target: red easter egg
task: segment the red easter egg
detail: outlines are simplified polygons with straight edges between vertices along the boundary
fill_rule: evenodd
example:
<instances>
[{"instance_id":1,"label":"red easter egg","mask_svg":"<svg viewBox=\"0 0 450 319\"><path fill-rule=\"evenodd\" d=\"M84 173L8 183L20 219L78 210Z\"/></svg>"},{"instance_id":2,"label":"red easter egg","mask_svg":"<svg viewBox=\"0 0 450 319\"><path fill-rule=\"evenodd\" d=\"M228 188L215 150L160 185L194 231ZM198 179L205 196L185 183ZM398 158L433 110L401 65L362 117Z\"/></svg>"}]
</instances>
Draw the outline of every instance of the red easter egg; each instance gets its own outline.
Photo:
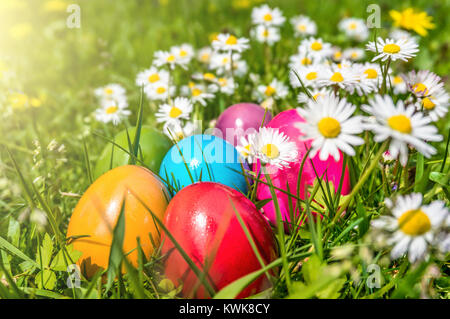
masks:
<instances>
[{"instance_id":1,"label":"red easter egg","mask_svg":"<svg viewBox=\"0 0 450 319\"><path fill-rule=\"evenodd\" d=\"M304 141L299 138L304 134L294 125L299 122L305 122L295 109L281 112L268 123L266 127L278 128L283 133L289 137L291 141L296 143L298 151L298 157L296 161L290 164L290 168L278 168L272 165L267 165L267 170L275 187L282 189L296 195L298 193L300 198L305 199L305 193L308 186L313 186L317 176L323 176L324 183L327 178L337 192L341 179L343 164L343 157L342 152L338 163L331 156L325 161L319 160L319 154L310 160L306 160L301 174L299 174L301 163L307 151L311 146L311 141ZM296 200L280 190L275 189L278 202L283 220L287 222L291 221L289 206L296 207ZM257 190L257 196L258 200L271 199L272 197L269 186L259 182ZM271 223L276 224L276 213L273 201L269 201L262 210ZM349 194L351 189L350 184L348 168L346 168L343 177L341 195ZM253 166L257 174L261 168L259 160L257 164ZM265 178L261 173L260 178L265 181ZM298 180L299 175L301 179L299 184ZM295 214L299 214L298 208Z\"/></svg>"},{"instance_id":2,"label":"red easter egg","mask_svg":"<svg viewBox=\"0 0 450 319\"><path fill-rule=\"evenodd\" d=\"M183 249L201 270L205 264L209 264L208 279L212 287L217 291L238 279L261 268L260 264L238 220L235 210L239 212L253 239L263 260L266 265L277 258L277 245L271 229L268 223L252 202L239 192L227 186L212 182L200 182L186 187L179 191L167 206L164 222L168 230ZM164 243L162 249L162 254L168 254L165 266L165 275L177 285L183 283L182 296L192 298L208 298L209 294L167 235L163 234ZM244 298L270 287L270 283L266 276L262 275L242 291L236 298Z\"/></svg>"}]
</instances>

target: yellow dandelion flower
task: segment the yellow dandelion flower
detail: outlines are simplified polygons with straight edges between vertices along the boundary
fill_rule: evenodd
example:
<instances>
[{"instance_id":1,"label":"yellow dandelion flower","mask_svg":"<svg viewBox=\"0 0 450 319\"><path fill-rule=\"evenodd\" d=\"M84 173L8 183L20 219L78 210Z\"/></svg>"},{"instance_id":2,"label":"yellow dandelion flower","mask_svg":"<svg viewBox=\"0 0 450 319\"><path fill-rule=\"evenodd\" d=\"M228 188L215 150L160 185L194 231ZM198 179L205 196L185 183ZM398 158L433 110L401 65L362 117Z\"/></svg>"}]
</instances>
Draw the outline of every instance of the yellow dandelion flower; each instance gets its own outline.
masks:
<instances>
[{"instance_id":1,"label":"yellow dandelion flower","mask_svg":"<svg viewBox=\"0 0 450 319\"><path fill-rule=\"evenodd\" d=\"M403 28L408 30L412 30L421 36L425 36L429 33L427 30L435 28L435 24L432 23L432 16L428 16L425 11L417 11L412 8L408 8L402 11L391 10L389 13L391 17L394 21L394 26Z\"/></svg>"}]
</instances>

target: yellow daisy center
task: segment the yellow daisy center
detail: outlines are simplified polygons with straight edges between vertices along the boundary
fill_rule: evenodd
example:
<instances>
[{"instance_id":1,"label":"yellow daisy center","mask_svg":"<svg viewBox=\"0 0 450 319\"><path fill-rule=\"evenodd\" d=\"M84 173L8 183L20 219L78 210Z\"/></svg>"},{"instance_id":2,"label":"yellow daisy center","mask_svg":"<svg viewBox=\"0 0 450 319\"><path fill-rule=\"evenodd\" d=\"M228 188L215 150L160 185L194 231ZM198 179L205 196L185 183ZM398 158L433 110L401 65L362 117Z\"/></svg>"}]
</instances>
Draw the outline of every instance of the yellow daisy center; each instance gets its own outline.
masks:
<instances>
[{"instance_id":1,"label":"yellow daisy center","mask_svg":"<svg viewBox=\"0 0 450 319\"><path fill-rule=\"evenodd\" d=\"M271 96L275 94L276 93L276 89L269 85L269 86L266 87L265 91L265 95L267 96Z\"/></svg>"},{"instance_id":2,"label":"yellow daisy center","mask_svg":"<svg viewBox=\"0 0 450 319\"><path fill-rule=\"evenodd\" d=\"M268 13L264 15L263 19L268 22L271 21L272 21L273 18L271 14L269 13Z\"/></svg>"},{"instance_id":3,"label":"yellow daisy center","mask_svg":"<svg viewBox=\"0 0 450 319\"><path fill-rule=\"evenodd\" d=\"M404 82L403 81L402 77L398 76L395 76L393 80L394 85L395 84L399 84Z\"/></svg>"},{"instance_id":4,"label":"yellow daisy center","mask_svg":"<svg viewBox=\"0 0 450 319\"><path fill-rule=\"evenodd\" d=\"M312 64L312 63L311 59L307 58L303 58L301 61L301 64L304 65L308 65Z\"/></svg>"},{"instance_id":5,"label":"yellow daisy center","mask_svg":"<svg viewBox=\"0 0 450 319\"><path fill-rule=\"evenodd\" d=\"M299 25L298 26L298 30L302 32L305 32L307 28L306 29L306 25L302 24L301 24Z\"/></svg>"},{"instance_id":6,"label":"yellow daisy center","mask_svg":"<svg viewBox=\"0 0 450 319\"><path fill-rule=\"evenodd\" d=\"M392 116L388 119L388 125L393 129L404 134L410 134L412 131L412 127L410 119L406 116L401 114L400 115L396 115Z\"/></svg>"},{"instance_id":7,"label":"yellow daisy center","mask_svg":"<svg viewBox=\"0 0 450 319\"><path fill-rule=\"evenodd\" d=\"M229 60L229 59L225 57L224 59L223 57L222 64L227 64Z\"/></svg>"},{"instance_id":8,"label":"yellow daisy center","mask_svg":"<svg viewBox=\"0 0 450 319\"><path fill-rule=\"evenodd\" d=\"M111 106L107 108L106 111L107 114L113 114L117 112L118 108L117 106Z\"/></svg>"},{"instance_id":9,"label":"yellow daisy center","mask_svg":"<svg viewBox=\"0 0 450 319\"><path fill-rule=\"evenodd\" d=\"M341 58L342 56L342 52L340 51L336 51L333 56L335 60L336 59L337 60Z\"/></svg>"},{"instance_id":10,"label":"yellow daisy center","mask_svg":"<svg viewBox=\"0 0 450 319\"><path fill-rule=\"evenodd\" d=\"M229 45L236 45L237 43L237 38L235 36L231 35L230 35L226 41L226 44Z\"/></svg>"},{"instance_id":11,"label":"yellow daisy center","mask_svg":"<svg viewBox=\"0 0 450 319\"><path fill-rule=\"evenodd\" d=\"M208 62L210 57L211 56L207 53L203 53L205 54L202 54L200 58L202 62Z\"/></svg>"},{"instance_id":12,"label":"yellow daisy center","mask_svg":"<svg viewBox=\"0 0 450 319\"><path fill-rule=\"evenodd\" d=\"M315 94L313 96L314 100L317 100L318 97L323 95L320 93Z\"/></svg>"},{"instance_id":13,"label":"yellow daisy center","mask_svg":"<svg viewBox=\"0 0 450 319\"><path fill-rule=\"evenodd\" d=\"M311 44L311 49L315 51L320 51L322 48L322 44L320 42L316 41Z\"/></svg>"},{"instance_id":14,"label":"yellow daisy center","mask_svg":"<svg viewBox=\"0 0 450 319\"><path fill-rule=\"evenodd\" d=\"M421 93L425 95L429 94L428 93L428 88L422 83L418 83L414 84L412 88L413 88L413 90L417 93Z\"/></svg>"},{"instance_id":15,"label":"yellow daisy center","mask_svg":"<svg viewBox=\"0 0 450 319\"><path fill-rule=\"evenodd\" d=\"M344 79L341 73L340 72L336 72L331 76L330 81L336 82L340 82L344 81Z\"/></svg>"},{"instance_id":16,"label":"yellow daisy center","mask_svg":"<svg viewBox=\"0 0 450 319\"><path fill-rule=\"evenodd\" d=\"M310 72L306 75L306 79L309 80L313 80L317 78L317 72Z\"/></svg>"},{"instance_id":17,"label":"yellow daisy center","mask_svg":"<svg viewBox=\"0 0 450 319\"><path fill-rule=\"evenodd\" d=\"M222 86L222 87L226 85L227 83L227 79L225 78L219 78L218 81L220 86Z\"/></svg>"},{"instance_id":18,"label":"yellow daisy center","mask_svg":"<svg viewBox=\"0 0 450 319\"><path fill-rule=\"evenodd\" d=\"M274 159L278 157L280 153L278 147L275 145L270 143L265 145L264 145L261 151L269 158L272 159Z\"/></svg>"},{"instance_id":19,"label":"yellow daisy center","mask_svg":"<svg viewBox=\"0 0 450 319\"><path fill-rule=\"evenodd\" d=\"M153 74L148 77L148 81L151 83L154 83L160 80L160 78L159 74L155 73L156 74Z\"/></svg>"},{"instance_id":20,"label":"yellow daisy center","mask_svg":"<svg viewBox=\"0 0 450 319\"><path fill-rule=\"evenodd\" d=\"M247 145L243 148L245 149L241 151L241 153L244 157L248 157L246 156L250 155L250 144Z\"/></svg>"},{"instance_id":21,"label":"yellow daisy center","mask_svg":"<svg viewBox=\"0 0 450 319\"><path fill-rule=\"evenodd\" d=\"M110 88L105 88L104 90L105 94L109 95L113 94L113 90Z\"/></svg>"},{"instance_id":22,"label":"yellow daisy center","mask_svg":"<svg viewBox=\"0 0 450 319\"><path fill-rule=\"evenodd\" d=\"M319 121L318 126L319 131L324 137L329 138L334 138L338 136L340 134L341 130L341 126L339 122L335 119L331 117L324 117Z\"/></svg>"},{"instance_id":23,"label":"yellow daisy center","mask_svg":"<svg viewBox=\"0 0 450 319\"><path fill-rule=\"evenodd\" d=\"M199 88L194 88L192 91L192 96L196 97L200 95L201 93L202 95L202 90L198 89Z\"/></svg>"},{"instance_id":24,"label":"yellow daisy center","mask_svg":"<svg viewBox=\"0 0 450 319\"><path fill-rule=\"evenodd\" d=\"M268 37L269 36L269 32L266 28L263 32L263 37Z\"/></svg>"},{"instance_id":25,"label":"yellow daisy center","mask_svg":"<svg viewBox=\"0 0 450 319\"><path fill-rule=\"evenodd\" d=\"M413 236L417 236L425 234L427 232L431 229L431 223L429 217L423 211L419 209L420 210L409 210L402 214L398 219L398 223L399 227L403 233Z\"/></svg>"},{"instance_id":26,"label":"yellow daisy center","mask_svg":"<svg viewBox=\"0 0 450 319\"><path fill-rule=\"evenodd\" d=\"M430 100L432 99L427 97L422 100L422 104L425 109L430 110L434 109L436 105L435 104L432 100Z\"/></svg>"},{"instance_id":27,"label":"yellow daisy center","mask_svg":"<svg viewBox=\"0 0 450 319\"><path fill-rule=\"evenodd\" d=\"M181 49L179 54L182 58L183 57L187 56L187 51L183 50L182 51Z\"/></svg>"},{"instance_id":28,"label":"yellow daisy center","mask_svg":"<svg viewBox=\"0 0 450 319\"><path fill-rule=\"evenodd\" d=\"M170 109L169 116L172 118L176 118L182 114L182 111L178 108L174 106Z\"/></svg>"},{"instance_id":29,"label":"yellow daisy center","mask_svg":"<svg viewBox=\"0 0 450 319\"><path fill-rule=\"evenodd\" d=\"M211 73L205 73L204 75L204 79L206 80L210 80L210 81L215 79L215 75Z\"/></svg>"},{"instance_id":30,"label":"yellow daisy center","mask_svg":"<svg viewBox=\"0 0 450 319\"><path fill-rule=\"evenodd\" d=\"M352 52L351 54L351 58L354 59L358 58L358 53L356 52Z\"/></svg>"},{"instance_id":31,"label":"yellow daisy center","mask_svg":"<svg viewBox=\"0 0 450 319\"><path fill-rule=\"evenodd\" d=\"M167 62L174 62L175 60L175 56L173 55L169 55L167 58Z\"/></svg>"},{"instance_id":32,"label":"yellow daisy center","mask_svg":"<svg viewBox=\"0 0 450 319\"><path fill-rule=\"evenodd\" d=\"M373 79L377 78L378 74L376 70L374 69L368 69L364 71L364 74L366 74L368 79Z\"/></svg>"},{"instance_id":33,"label":"yellow daisy center","mask_svg":"<svg viewBox=\"0 0 450 319\"><path fill-rule=\"evenodd\" d=\"M158 87L156 90L156 91L158 94L162 94L166 92L166 88L164 87Z\"/></svg>"},{"instance_id":34,"label":"yellow daisy center","mask_svg":"<svg viewBox=\"0 0 450 319\"><path fill-rule=\"evenodd\" d=\"M349 27L350 30L355 30L357 28L357 24L353 22L353 23L350 24Z\"/></svg>"},{"instance_id":35,"label":"yellow daisy center","mask_svg":"<svg viewBox=\"0 0 450 319\"><path fill-rule=\"evenodd\" d=\"M392 54L398 53L400 50L400 46L399 46L396 44L386 44L383 49L383 52L387 53Z\"/></svg>"}]
</instances>

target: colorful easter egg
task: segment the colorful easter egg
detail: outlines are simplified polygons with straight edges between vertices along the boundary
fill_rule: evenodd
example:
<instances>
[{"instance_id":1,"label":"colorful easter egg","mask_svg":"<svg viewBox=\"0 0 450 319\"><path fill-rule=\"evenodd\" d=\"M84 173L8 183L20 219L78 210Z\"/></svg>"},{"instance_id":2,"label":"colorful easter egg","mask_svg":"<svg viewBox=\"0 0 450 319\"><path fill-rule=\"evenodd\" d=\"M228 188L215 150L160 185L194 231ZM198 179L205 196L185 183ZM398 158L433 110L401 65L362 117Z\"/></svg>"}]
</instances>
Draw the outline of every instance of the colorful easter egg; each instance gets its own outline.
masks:
<instances>
[{"instance_id":1,"label":"colorful easter egg","mask_svg":"<svg viewBox=\"0 0 450 319\"><path fill-rule=\"evenodd\" d=\"M240 136L245 136L258 130L259 127L268 123L272 117L269 111L265 112L265 109L259 105L251 103L239 103L229 107L218 117L215 128L220 131L215 133L215 135L219 136L226 140L235 146L238 146Z\"/></svg>"},{"instance_id":2,"label":"colorful easter egg","mask_svg":"<svg viewBox=\"0 0 450 319\"><path fill-rule=\"evenodd\" d=\"M120 214L123 201L125 200L124 212L125 216L125 230L123 246L124 253L132 252L126 256L132 264L137 266L138 255L137 246L137 238L140 238L140 244L144 253L148 259L154 250L150 239L151 235L155 243L159 242L159 234L151 214L145 207L146 205L158 218L163 219L169 196L165 185L154 173L143 167L131 165L126 165L115 168L102 175L88 188L75 207L68 226L67 237L74 236L74 249L83 253L78 263L83 274L88 278L93 276L98 269L107 269L112 239L112 232Z\"/></svg>"},{"instance_id":3,"label":"colorful easter egg","mask_svg":"<svg viewBox=\"0 0 450 319\"><path fill-rule=\"evenodd\" d=\"M302 161L308 149L311 145L311 141L302 141L298 138L303 134L294 124L297 122L304 122L304 119L300 116L296 110L288 110L280 113L271 120L266 126L278 129L289 137L291 141L296 143L298 150L298 157L296 162L290 163L290 168L278 168L272 165L267 165L267 170L275 187L288 191L288 186L291 194L299 195L300 199L306 199L305 193L309 186L313 186L317 176L323 176L322 181L328 180L335 192L338 190L342 174L343 166L343 156L341 152L340 161L336 162L331 156L325 161L320 160L318 153L312 160L312 164L309 159L305 161L303 171L299 173ZM290 198L286 193L275 189L275 191L283 220L287 222L291 222L290 205L294 208L297 206L295 198ZM276 223L276 213L273 201L269 201L262 210L269 220L274 224ZM270 188L262 183L258 183L257 198L261 200L272 198ZM341 194L346 196L350 191L350 184L348 168L346 168L343 178ZM253 168L258 173L261 168L259 161ZM299 215L299 209L298 208L294 214ZM261 179L266 181L265 177L261 174Z\"/></svg>"},{"instance_id":4,"label":"colorful easter egg","mask_svg":"<svg viewBox=\"0 0 450 319\"><path fill-rule=\"evenodd\" d=\"M140 136L140 149L139 154L142 155L142 159L138 155L138 158L142 160L143 163L136 162L139 165L144 165L153 171L157 173L164 155L170 148L173 144L163 133L149 126L142 126ZM125 151L118 147L108 142L97 161L94 171L94 177L97 178L111 168L128 164L130 157L129 153L125 152L129 150L129 146L128 137L132 144L134 140L136 128L128 129L128 135L126 130L122 131L115 136L114 142L125 150ZM111 163L111 156L112 158L112 166Z\"/></svg>"},{"instance_id":5,"label":"colorful easter egg","mask_svg":"<svg viewBox=\"0 0 450 319\"><path fill-rule=\"evenodd\" d=\"M203 270L205 264L209 265L208 277L210 285L217 291L236 280L254 271L261 269L261 265L245 234L236 214L238 212L249 231L262 259L266 265L277 258L277 245L271 229L268 223L252 202L240 193L229 187L217 183L207 182L201 182L186 187L175 195L167 208L164 220L165 225L176 241L198 267ZM162 249L162 254L169 254L165 263L165 275L177 285L183 283L182 295L186 297L205 298L209 296L206 290L180 253L174 246L171 240L163 234L164 242ZM238 298L244 298L270 287L270 283L266 276L262 275L239 293Z\"/></svg>"},{"instance_id":6,"label":"colorful easter egg","mask_svg":"<svg viewBox=\"0 0 450 319\"><path fill-rule=\"evenodd\" d=\"M212 135L195 135L183 139L171 148L164 158L160 170L159 175L166 181L177 191L188 185L192 184L198 181L214 181L231 187L246 193L248 188L246 180L243 174L243 168L248 169L247 165L236 149L231 144L220 138Z\"/></svg>"}]
</instances>

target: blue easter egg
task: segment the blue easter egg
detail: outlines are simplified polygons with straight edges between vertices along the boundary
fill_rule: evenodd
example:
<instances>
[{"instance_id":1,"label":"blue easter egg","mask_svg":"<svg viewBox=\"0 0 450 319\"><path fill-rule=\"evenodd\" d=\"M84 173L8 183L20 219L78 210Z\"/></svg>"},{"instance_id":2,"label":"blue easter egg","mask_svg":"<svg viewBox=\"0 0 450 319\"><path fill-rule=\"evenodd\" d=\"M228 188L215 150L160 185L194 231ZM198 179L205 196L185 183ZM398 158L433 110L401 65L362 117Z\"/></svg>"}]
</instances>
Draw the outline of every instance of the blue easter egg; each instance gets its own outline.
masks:
<instances>
[{"instance_id":1,"label":"blue easter egg","mask_svg":"<svg viewBox=\"0 0 450 319\"><path fill-rule=\"evenodd\" d=\"M221 138L211 135L195 135L186 138L180 141L171 148L165 156L161 164L159 173L160 177L166 181L174 188L174 192L180 190L184 187L199 181L210 181L220 183L226 185L244 193L246 193L248 189L246 180L243 174L243 168L249 170L248 166L238 152L235 147Z\"/></svg>"}]
</instances>

